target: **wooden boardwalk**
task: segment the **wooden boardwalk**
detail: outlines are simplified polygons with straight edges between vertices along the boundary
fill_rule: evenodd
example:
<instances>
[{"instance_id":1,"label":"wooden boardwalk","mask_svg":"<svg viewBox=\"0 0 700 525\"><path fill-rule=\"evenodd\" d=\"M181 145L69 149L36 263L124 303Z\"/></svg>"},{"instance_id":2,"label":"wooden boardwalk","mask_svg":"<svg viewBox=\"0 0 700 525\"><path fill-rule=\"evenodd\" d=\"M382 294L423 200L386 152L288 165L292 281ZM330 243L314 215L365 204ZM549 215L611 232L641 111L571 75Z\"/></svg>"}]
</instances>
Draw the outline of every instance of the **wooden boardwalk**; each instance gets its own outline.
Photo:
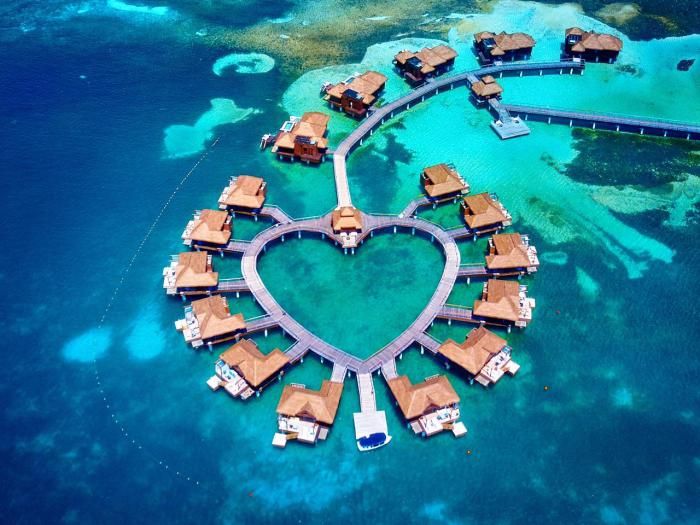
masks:
<instances>
[{"instance_id":1,"label":"wooden boardwalk","mask_svg":"<svg viewBox=\"0 0 700 525\"><path fill-rule=\"evenodd\" d=\"M465 307L461 307L449 305L450 306L443 306L436 315L436 318L452 321L456 321L479 324L481 322L472 318L472 309Z\"/></svg>"},{"instance_id":2,"label":"wooden boardwalk","mask_svg":"<svg viewBox=\"0 0 700 525\"><path fill-rule=\"evenodd\" d=\"M574 111L534 106L503 104L501 105L511 113L526 119L530 118L551 123L557 123L575 126L615 131L648 134L658 136L681 138L692 140L700 140L700 125L670 121L671 120L641 118L588 112Z\"/></svg>"},{"instance_id":3,"label":"wooden boardwalk","mask_svg":"<svg viewBox=\"0 0 700 525\"><path fill-rule=\"evenodd\" d=\"M248 286L245 279L241 277L242 278L220 279L216 291L219 293L248 292L249 290Z\"/></svg>"},{"instance_id":4,"label":"wooden boardwalk","mask_svg":"<svg viewBox=\"0 0 700 525\"><path fill-rule=\"evenodd\" d=\"M331 381L343 383L345 379L347 372L347 368L334 362L331 378Z\"/></svg>"},{"instance_id":5,"label":"wooden boardwalk","mask_svg":"<svg viewBox=\"0 0 700 525\"><path fill-rule=\"evenodd\" d=\"M362 373L357 375L358 388L361 412L372 412L376 411L376 400L374 387L373 383L372 374L368 373Z\"/></svg>"},{"instance_id":6,"label":"wooden boardwalk","mask_svg":"<svg viewBox=\"0 0 700 525\"><path fill-rule=\"evenodd\" d=\"M281 242L288 238L297 237L311 234L319 234L331 241L341 244L340 238L334 234L330 226L331 217L329 213L325 216L275 225L258 234L248 245L242 259L242 272L249 289L259 304L273 321L288 334L320 356L355 373L370 373L379 369L385 361L393 359L415 342L417 336L428 327L444 304L457 278L460 265L460 256L458 248L453 239L439 226L417 218L392 216L363 215L364 229L358 240L361 242L375 231L384 230L408 231L425 235L442 246L445 257L445 267L439 283L427 306L409 328L398 337L368 359L364 361L347 352L333 346L311 333L282 309L265 287L257 270L257 259L270 243Z\"/></svg>"},{"instance_id":7,"label":"wooden boardwalk","mask_svg":"<svg viewBox=\"0 0 700 525\"><path fill-rule=\"evenodd\" d=\"M360 145L366 137L372 135L374 131L388 120L411 107L440 92L453 89L460 86L469 85L482 75L527 74L533 74L574 72L582 71L585 66L583 62L577 62L566 60L553 62L519 62L490 66L453 75L445 76L432 80L394 101L379 108L375 108L360 125L337 146L333 153L333 162L338 206L353 206L347 179L346 159L348 155L355 146Z\"/></svg>"},{"instance_id":8,"label":"wooden boardwalk","mask_svg":"<svg viewBox=\"0 0 700 525\"><path fill-rule=\"evenodd\" d=\"M424 331L418 338L416 342L423 348L429 351L434 354L436 353L441 344L442 343Z\"/></svg>"}]
</instances>

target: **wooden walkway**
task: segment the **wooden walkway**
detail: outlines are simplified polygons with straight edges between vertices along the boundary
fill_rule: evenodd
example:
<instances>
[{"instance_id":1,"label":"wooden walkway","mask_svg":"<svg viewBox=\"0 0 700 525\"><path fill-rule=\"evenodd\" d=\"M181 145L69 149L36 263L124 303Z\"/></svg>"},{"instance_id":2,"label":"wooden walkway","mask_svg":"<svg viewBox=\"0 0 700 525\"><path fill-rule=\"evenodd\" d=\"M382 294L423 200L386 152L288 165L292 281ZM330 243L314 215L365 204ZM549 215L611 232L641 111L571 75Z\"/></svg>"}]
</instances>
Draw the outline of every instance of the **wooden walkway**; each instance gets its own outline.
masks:
<instances>
[{"instance_id":1,"label":"wooden walkway","mask_svg":"<svg viewBox=\"0 0 700 525\"><path fill-rule=\"evenodd\" d=\"M290 216L285 213L282 209L275 205L265 205L262 209L259 214L264 216L268 216L275 220L278 223L286 223L294 221Z\"/></svg>"},{"instance_id":2,"label":"wooden walkway","mask_svg":"<svg viewBox=\"0 0 700 525\"><path fill-rule=\"evenodd\" d=\"M257 270L257 259L271 242L282 242L289 237L319 234L334 242L341 244L340 238L334 234L330 226L331 218L329 213L325 216L275 225L258 234L248 245L242 259L242 273L250 291L258 303L267 313L270 319L291 336L301 342L316 354L356 373L371 373L381 368L383 363L396 357L415 342L417 336L428 327L447 299L457 278L460 265L460 256L458 248L453 239L439 226L417 218L392 216L363 215L364 230L357 240L361 242L375 231L399 229L425 235L442 246L446 263L439 283L427 306L409 328L398 337L368 359L363 361L351 354L333 346L311 333L282 309L265 287Z\"/></svg>"},{"instance_id":3,"label":"wooden walkway","mask_svg":"<svg viewBox=\"0 0 700 525\"><path fill-rule=\"evenodd\" d=\"M331 381L343 383L345 379L347 372L347 368L334 362L331 378Z\"/></svg>"},{"instance_id":4,"label":"wooden walkway","mask_svg":"<svg viewBox=\"0 0 700 525\"><path fill-rule=\"evenodd\" d=\"M480 322L472 317L472 309L464 307L459 307L449 305L451 306L443 306L436 315L436 318L445 319L451 321L457 321L471 323L478 323Z\"/></svg>"},{"instance_id":5,"label":"wooden walkway","mask_svg":"<svg viewBox=\"0 0 700 525\"><path fill-rule=\"evenodd\" d=\"M372 412L376 411L376 400L374 387L371 373L362 373L357 375L358 388L361 412Z\"/></svg>"},{"instance_id":6,"label":"wooden walkway","mask_svg":"<svg viewBox=\"0 0 700 525\"><path fill-rule=\"evenodd\" d=\"M511 113L525 119L531 118L535 120L597 129L644 134L659 136L681 138L691 140L700 140L700 125L670 121L671 120L639 118L588 112L573 111L543 107L507 104L501 105Z\"/></svg>"},{"instance_id":7,"label":"wooden walkway","mask_svg":"<svg viewBox=\"0 0 700 525\"><path fill-rule=\"evenodd\" d=\"M442 343L424 331L419 337L416 342L423 348L428 350L432 353L435 354Z\"/></svg>"},{"instance_id":8,"label":"wooden walkway","mask_svg":"<svg viewBox=\"0 0 700 525\"><path fill-rule=\"evenodd\" d=\"M442 91L450 90L463 85L470 85L476 78L484 75L525 74L533 74L574 72L582 71L585 66L583 62L577 62L567 60L552 62L519 62L490 66L453 75L440 77L419 87L402 97L379 108L374 109L361 124L336 147L333 154L333 162L338 206L353 206L347 180L346 160L348 155L355 146L362 145L363 140L388 120L411 107Z\"/></svg>"},{"instance_id":9,"label":"wooden walkway","mask_svg":"<svg viewBox=\"0 0 700 525\"><path fill-rule=\"evenodd\" d=\"M244 253L247 250L249 242L242 240L235 240L230 242L223 248L220 250L225 253L240 254Z\"/></svg>"},{"instance_id":10,"label":"wooden walkway","mask_svg":"<svg viewBox=\"0 0 700 525\"><path fill-rule=\"evenodd\" d=\"M220 279L219 280L216 291L220 293L247 292L249 291L248 285L245 281L245 279L241 277L242 278Z\"/></svg>"}]
</instances>

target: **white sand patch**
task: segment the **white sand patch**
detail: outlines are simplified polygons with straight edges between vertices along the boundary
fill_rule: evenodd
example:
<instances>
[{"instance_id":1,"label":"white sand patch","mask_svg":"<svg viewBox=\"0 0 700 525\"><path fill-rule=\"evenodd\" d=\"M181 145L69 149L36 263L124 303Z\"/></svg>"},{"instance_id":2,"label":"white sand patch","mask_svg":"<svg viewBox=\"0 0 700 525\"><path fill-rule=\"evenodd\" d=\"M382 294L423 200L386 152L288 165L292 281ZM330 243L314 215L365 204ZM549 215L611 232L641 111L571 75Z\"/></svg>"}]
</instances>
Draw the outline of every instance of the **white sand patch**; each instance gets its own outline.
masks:
<instances>
[{"instance_id":1,"label":"white sand patch","mask_svg":"<svg viewBox=\"0 0 700 525\"><path fill-rule=\"evenodd\" d=\"M69 361L82 362L89 362L94 360L103 356L112 344L112 329L107 327L93 328L86 331L65 343L62 350L62 354L65 359Z\"/></svg>"},{"instance_id":2,"label":"white sand patch","mask_svg":"<svg viewBox=\"0 0 700 525\"><path fill-rule=\"evenodd\" d=\"M233 69L236 73L243 74L260 74L269 72L275 67L275 60L271 57L265 54L259 53L233 53L224 56L216 60L212 67L213 73L218 76L222 76L226 69Z\"/></svg>"},{"instance_id":3,"label":"white sand patch","mask_svg":"<svg viewBox=\"0 0 700 525\"><path fill-rule=\"evenodd\" d=\"M136 5L127 3L120 0L107 0L107 5L113 9L126 12L162 16L166 15L170 12L170 8L166 6L157 6L153 7L142 5Z\"/></svg>"},{"instance_id":4,"label":"white sand patch","mask_svg":"<svg viewBox=\"0 0 700 525\"><path fill-rule=\"evenodd\" d=\"M603 7L596 12L596 16L609 23L614 23L619 25L625 23L639 15L641 11L640 7L636 4L632 3L627 4L623 3L613 3Z\"/></svg>"},{"instance_id":5,"label":"white sand patch","mask_svg":"<svg viewBox=\"0 0 700 525\"><path fill-rule=\"evenodd\" d=\"M595 299L599 295L600 287L599 283L589 274L580 267L576 267L576 276L579 287L583 296L589 299Z\"/></svg>"},{"instance_id":6,"label":"white sand patch","mask_svg":"<svg viewBox=\"0 0 700 525\"><path fill-rule=\"evenodd\" d=\"M239 108L232 99L218 98L210 100L211 108L199 117L194 125L176 124L164 129L164 144L167 158L179 158L193 155L203 151L207 142L213 139L213 130L218 126L240 122L261 111L253 108Z\"/></svg>"}]
</instances>

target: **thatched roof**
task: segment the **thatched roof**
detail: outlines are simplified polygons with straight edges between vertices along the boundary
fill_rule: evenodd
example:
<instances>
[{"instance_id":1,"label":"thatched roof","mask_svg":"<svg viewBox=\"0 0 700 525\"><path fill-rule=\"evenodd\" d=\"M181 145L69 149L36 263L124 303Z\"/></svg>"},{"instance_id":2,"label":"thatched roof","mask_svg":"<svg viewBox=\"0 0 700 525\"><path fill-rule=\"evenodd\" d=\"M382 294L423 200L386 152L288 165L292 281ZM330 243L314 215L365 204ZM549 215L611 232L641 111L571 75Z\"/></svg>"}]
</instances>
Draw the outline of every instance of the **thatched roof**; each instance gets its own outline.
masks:
<instances>
[{"instance_id":1,"label":"thatched roof","mask_svg":"<svg viewBox=\"0 0 700 525\"><path fill-rule=\"evenodd\" d=\"M406 419L411 420L431 411L458 403L460 399L446 376L439 376L427 379L423 382L412 385L407 376L401 375L388 381L389 387Z\"/></svg>"},{"instance_id":2,"label":"thatched roof","mask_svg":"<svg viewBox=\"0 0 700 525\"><path fill-rule=\"evenodd\" d=\"M422 176L424 183L424 188L430 197L437 197L463 191L469 187L462 181L458 172L445 163L439 164L424 168Z\"/></svg>"},{"instance_id":3,"label":"thatched roof","mask_svg":"<svg viewBox=\"0 0 700 525\"><path fill-rule=\"evenodd\" d=\"M264 203L266 194L265 183L264 179L257 177L246 175L240 175L230 183L227 196L219 203L224 205L252 209L258 209L262 207Z\"/></svg>"},{"instance_id":4,"label":"thatched roof","mask_svg":"<svg viewBox=\"0 0 700 525\"><path fill-rule=\"evenodd\" d=\"M491 76L487 76L482 79L473 83L471 86L471 90L479 97L490 97L498 95L503 92L503 88Z\"/></svg>"},{"instance_id":5,"label":"thatched roof","mask_svg":"<svg viewBox=\"0 0 700 525\"><path fill-rule=\"evenodd\" d=\"M489 254L486 257L486 264L488 269L505 269L518 268L532 266L528 253L528 248L524 243L520 234L516 233L511 233L507 234L497 234L492 237L492 247Z\"/></svg>"},{"instance_id":6,"label":"thatched roof","mask_svg":"<svg viewBox=\"0 0 700 525\"><path fill-rule=\"evenodd\" d=\"M311 418L320 423L331 425L335 418L343 388L343 383L324 380L319 391L311 390L300 386L290 385L285 386L276 410L278 414L290 417L301 416Z\"/></svg>"},{"instance_id":7,"label":"thatched roof","mask_svg":"<svg viewBox=\"0 0 700 525\"><path fill-rule=\"evenodd\" d=\"M483 40L491 38L495 41L496 46L490 49L491 55L496 56L503 55L508 52L516 51L522 49L529 49L535 46L536 42L530 35L521 32L511 33L502 32L497 34L486 31L475 33L474 39L477 44L481 43Z\"/></svg>"},{"instance_id":8,"label":"thatched roof","mask_svg":"<svg viewBox=\"0 0 700 525\"><path fill-rule=\"evenodd\" d=\"M576 35L581 37L580 41L574 44L571 49L575 52L586 52L587 50L619 52L623 47L623 41L617 37L610 34L598 33L591 31L585 31L577 27L572 27L565 30L565 36Z\"/></svg>"},{"instance_id":9,"label":"thatched roof","mask_svg":"<svg viewBox=\"0 0 700 525\"><path fill-rule=\"evenodd\" d=\"M266 355L261 352L254 341L247 339L242 339L220 355L220 359L224 361L228 366L235 369L252 387L256 388L280 370L290 362L289 357L280 350L276 348Z\"/></svg>"},{"instance_id":10,"label":"thatched roof","mask_svg":"<svg viewBox=\"0 0 700 525\"><path fill-rule=\"evenodd\" d=\"M439 348L437 352L473 375L477 375L488 362L494 356L503 350L507 343L504 339L482 326L470 332L464 342L460 344L451 339L445 340Z\"/></svg>"},{"instance_id":11,"label":"thatched roof","mask_svg":"<svg viewBox=\"0 0 700 525\"><path fill-rule=\"evenodd\" d=\"M450 60L454 59L457 55L456 51L450 47L445 45L439 45L432 48L424 48L417 52L414 52L405 50L400 52L395 56L395 60L402 65L411 58L416 57L421 61L422 65L421 72L425 74L433 72L436 68L441 66Z\"/></svg>"},{"instance_id":12,"label":"thatched roof","mask_svg":"<svg viewBox=\"0 0 700 525\"><path fill-rule=\"evenodd\" d=\"M358 209L351 206L345 206L333 211L331 224L332 228L335 232L348 231L362 231L362 219L360 211Z\"/></svg>"},{"instance_id":13,"label":"thatched roof","mask_svg":"<svg viewBox=\"0 0 700 525\"><path fill-rule=\"evenodd\" d=\"M207 252L186 252L178 254L178 262L175 271L175 284L176 288L197 288L201 287L206 288L212 287L218 285L218 273L212 271L212 267L209 263L209 256Z\"/></svg>"},{"instance_id":14,"label":"thatched roof","mask_svg":"<svg viewBox=\"0 0 700 525\"><path fill-rule=\"evenodd\" d=\"M487 286L487 292L481 300L475 300L473 308L473 313L480 317L484 317L515 322L520 319L520 312L519 283L516 281L511 281L490 279L485 286Z\"/></svg>"},{"instance_id":15,"label":"thatched roof","mask_svg":"<svg viewBox=\"0 0 700 525\"><path fill-rule=\"evenodd\" d=\"M360 94L365 104L371 104L376 100L376 95L384 86L388 78L380 73L373 71L368 71L356 77L349 83L338 83L327 90L328 95L339 99L346 90L350 89Z\"/></svg>"},{"instance_id":16,"label":"thatched roof","mask_svg":"<svg viewBox=\"0 0 700 525\"><path fill-rule=\"evenodd\" d=\"M218 295L214 295L199 300L193 301L191 305L195 316L199 325L200 337L204 340L233 333L242 330L246 328L245 320L241 314L231 315L225 297Z\"/></svg>"},{"instance_id":17,"label":"thatched roof","mask_svg":"<svg viewBox=\"0 0 700 525\"><path fill-rule=\"evenodd\" d=\"M492 198L488 193L482 193L464 198L464 215L465 221L470 228L476 228L494 225L502 223L509 219L503 212L501 208Z\"/></svg>"},{"instance_id":18,"label":"thatched roof","mask_svg":"<svg viewBox=\"0 0 700 525\"><path fill-rule=\"evenodd\" d=\"M274 147L280 147L288 149L293 149L297 137L304 137L312 143L316 144L318 148L323 149L327 147L327 140L325 137L330 116L320 112L306 112L294 126L291 131L279 133L275 142Z\"/></svg>"},{"instance_id":19,"label":"thatched roof","mask_svg":"<svg viewBox=\"0 0 700 525\"><path fill-rule=\"evenodd\" d=\"M215 244L224 245L228 243L231 237L230 220L229 212L223 211L206 209L201 211L199 219L195 220L190 235L191 240Z\"/></svg>"}]
</instances>

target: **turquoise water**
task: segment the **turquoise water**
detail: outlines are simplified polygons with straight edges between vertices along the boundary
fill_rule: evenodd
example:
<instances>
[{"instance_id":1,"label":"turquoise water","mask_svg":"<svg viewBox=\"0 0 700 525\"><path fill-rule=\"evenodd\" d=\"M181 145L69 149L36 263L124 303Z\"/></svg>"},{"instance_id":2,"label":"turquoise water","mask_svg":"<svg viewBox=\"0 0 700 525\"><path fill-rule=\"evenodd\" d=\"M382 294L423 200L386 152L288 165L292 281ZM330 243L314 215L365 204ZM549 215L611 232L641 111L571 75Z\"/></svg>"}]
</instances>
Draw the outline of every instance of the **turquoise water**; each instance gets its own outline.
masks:
<instances>
[{"instance_id":1,"label":"turquoise water","mask_svg":"<svg viewBox=\"0 0 700 525\"><path fill-rule=\"evenodd\" d=\"M488 390L469 385L459 373L447 373L460 398L468 436L460 441L447 434L423 441L407 430L381 378L375 379L378 406L386 411L392 444L368 455L357 453L351 416L359 407L354 377L347 380L337 419L328 440L313 448L294 444L283 451L271 447L277 401L287 381L317 388L332 368L310 355L257 398L242 403L205 387L220 350L192 352L172 325L182 314L182 302L165 298L159 277L169 255L182 249L179 236L193 210L214 205L229 176L239 173L262 175L269 183L269 199L297 217L324 213L336 203L331 165L310 168L279 162L257 149L260 134L276 129L288 114L322 107L317 87L365 66L351 63L290 78L264 60L230 59L219 77L212 67L237 49L208 47L172 36L188 11L161 3L125 5L88 2L80 5L51 2L36 16L25 6L7 14L0 65L11 74L0 80L2 195L6 224L0 277L8 295L3 351L0 355L4 482L0 517L7 523L211 522L246 523L304 522L459 523L695 523L700 519L697 360L698 173L690 161L680 182L657 184L641 165L642 183L616 186L581 184L566 172L579 153L569 128L534 123L529 137L501 143L488 129L489 116L469 105L464 89L440 95L402 115L352 154L348 164L353 201L364 210L395 214L420 191L417 174L425 164L452 160L475 191L496 191L514 216L513 231L529 233L542 258L540 272L524 280L538 302L531 327L506 335L522 370ZM413 320L435 285L443 257L429 241L405 235L374 237L350 257L315 238L291 239L261 257L261 275L278 300L330 341L367 355ZM624 68L591 65L584 76L504 79L505 101L534 102L545 92L551 105L700 120L697 104L682 115L653 86L670 78L678 96L697 99L698 64L685 74L672 71L677 59L698 56L698 36L625 43ZM503 2L488 15L454 16L441 36L460 48L459 69L473 68L464 36L473 25L531 30L540 39L534 59L549 58L562 26L595 24L572 8ZM388 75L387 100L406 91L385 61L406 42L360 42L356 51ZM413 382L442 371L436 361L412 347L396 364ZM234 5L229 16L240 26L283 14L283 6L263 6L254 14ZM460 224L457 204L420 212L421 216L447 226ZM481 284L457 283L448 302L469 305L480 292ZM289 346L293 341L277 331L253 337L264 352ZM429 332L437 338L463 338L469 327L436 322ZM233 236L248 240L268 224L238 217ZM459 243L463 262L478 261L486 250L484 241ZM263 313L249 296L231 300L231 309L250 317ZM353 121L334 113L331 122L332 144L353 128ZM229 257L213 262L224 277L240 276L239 259ZM621 157L601 149L599 163ZM382 289L370 277L383 272ZM192 20L192 33L208 25Z\"/></svg>"}]
</instances>

